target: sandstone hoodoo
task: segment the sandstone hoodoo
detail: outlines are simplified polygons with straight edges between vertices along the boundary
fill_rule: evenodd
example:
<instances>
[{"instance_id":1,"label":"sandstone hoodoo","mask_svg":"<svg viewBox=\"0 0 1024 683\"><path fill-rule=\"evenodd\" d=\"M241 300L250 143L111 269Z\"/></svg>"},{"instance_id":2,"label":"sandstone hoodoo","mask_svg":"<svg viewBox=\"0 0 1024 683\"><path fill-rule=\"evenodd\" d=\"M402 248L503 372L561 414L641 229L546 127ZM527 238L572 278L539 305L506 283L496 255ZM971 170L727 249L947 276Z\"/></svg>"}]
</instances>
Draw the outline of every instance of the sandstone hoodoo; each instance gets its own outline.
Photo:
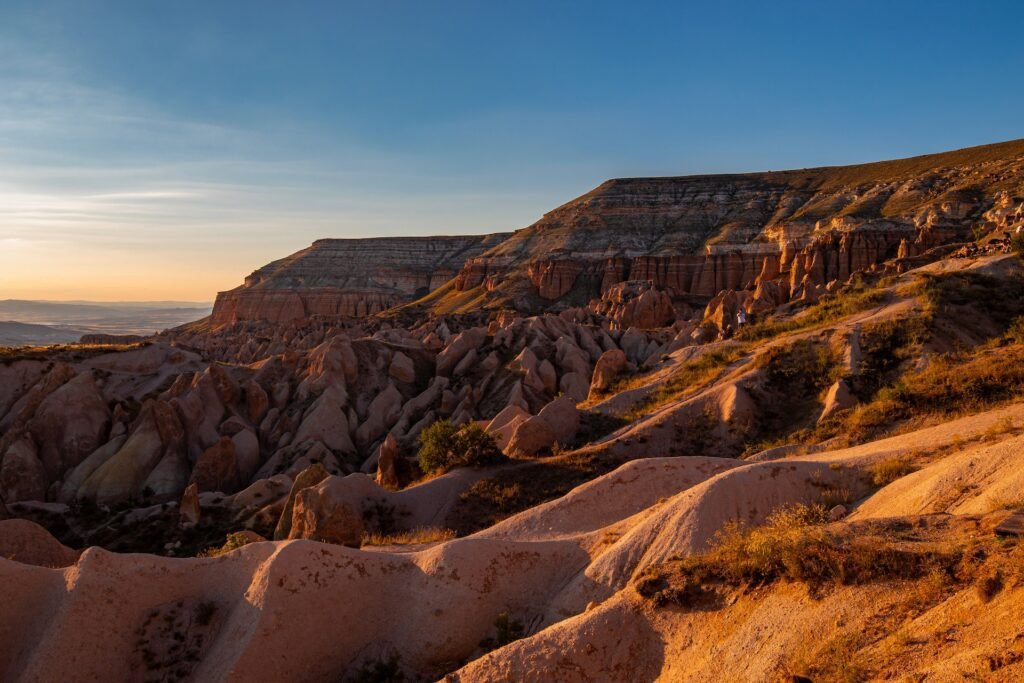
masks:
<instances>
[{"instance_id":1,"label":"sandstone hoodoo","mask_svg":"<svg viewBox=\"0 0 1024 683\"><path fill-rule=\"evenodd\" d=\"M314 316L337 317L365 317L427 294L455 276L466 262L503 240L508 234L494 234L479 236L448 236L318 240L309 247L254 271L239 288L217 294L211 320L215 325L250 320L265 320L273 322L290 322Z\"/></svg>"},{"instance_id":2,"label":"sandstone hoodoo","mask_svg":"<svg viewBox=\"0 0 1024 683\"><path fill-rule=\"evenodd\" d=\"M1024 141L879 164L775 173L609 181L514 234L464 238L327 240L256 271L241 288L221 294L211 318L143 339L93 339L94 344L0 351L0 680L391 681L709 681L1024 680L1019 614L1024 610L1024 547L1019 543L1024 490L1024 237Z\"/></svg>"}]
</instances>

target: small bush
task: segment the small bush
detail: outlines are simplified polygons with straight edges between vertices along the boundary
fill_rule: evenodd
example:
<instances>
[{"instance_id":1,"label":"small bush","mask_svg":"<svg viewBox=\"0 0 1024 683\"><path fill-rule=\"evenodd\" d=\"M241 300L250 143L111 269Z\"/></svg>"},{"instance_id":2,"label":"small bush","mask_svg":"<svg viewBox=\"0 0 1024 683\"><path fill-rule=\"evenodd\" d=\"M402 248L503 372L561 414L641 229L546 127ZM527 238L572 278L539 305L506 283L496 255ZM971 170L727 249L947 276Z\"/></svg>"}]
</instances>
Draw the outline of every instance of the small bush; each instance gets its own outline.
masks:
<instances>
[{"instance_id":1,"label":"small bush","mask_svg":"<svg viewBox=\"0 0 1024 683\"><path fill-rule=\"evenodd\" d=\"M508 612L503 612L499 614L494 623L495 631L495 636L486 638L478 644L486 650L492 650L500 648L523 637L526 632L521 622L511 619Z\"/></svg>"},{"instance_id":2,"label":"small bush","mask_svg":"<svg viewBox=\"0 0 1024 683\"><path fill-rule=\"evenodd\" d=\"M225 542L222 546L208 548L197 554L197 557L205 558L216 557L220 556L254 542L246 533L231 533L227 535Z\"/></svg>"},{"instance_id":3,"label":"small bush","mask_svg":"<svg viewBox=\"0 0 1024 683\"><path fill-rule=\"evenodd\" d=\"M443 472L459 466L482 466L499 462L505 458L498 448L493 437L477 424L471 423L461 427L454 426L449 420L441 420L424 429L419 436L420 447L418 456L421 469L427 473Z\"/></svg>"},{"instance_id":4,"label":"small bush","mask_svg":"<svg viewBox=\"0 0 1024 683\"><path fill-rule=\"evenodd\" d=\"M1004 578L1002 572L999 568L992 568L980 574L975 581L975 585L979 598L986 603L992 600L1004 587Z\"/></svg>"},{"instance_id":5,"label":"small bush","mask_svg":"<svg viewBox=\"0 0 1024 683\"><path fill-rule=\"evenodd\" d=\"M900 478L916 471L916 469L911 463L904 459L900 458L893 458L875 463L869 467L872 478L872 482L875 486L882 487L887 485Z\"/></svg>"}]
</instances>

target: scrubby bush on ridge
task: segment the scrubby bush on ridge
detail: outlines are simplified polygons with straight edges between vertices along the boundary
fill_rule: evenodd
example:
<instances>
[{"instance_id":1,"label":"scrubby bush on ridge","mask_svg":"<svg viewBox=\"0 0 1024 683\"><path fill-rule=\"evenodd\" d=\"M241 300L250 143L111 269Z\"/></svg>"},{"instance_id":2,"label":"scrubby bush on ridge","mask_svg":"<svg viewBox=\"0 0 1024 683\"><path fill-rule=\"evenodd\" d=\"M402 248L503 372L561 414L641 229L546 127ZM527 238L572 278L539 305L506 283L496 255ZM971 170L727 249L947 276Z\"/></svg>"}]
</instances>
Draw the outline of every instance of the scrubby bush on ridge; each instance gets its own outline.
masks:
<instances>
[{"instance_id":1,"label":"scrubby bush on ridge","mask_svg":"<svg viewBox=\"0 0 1024 683\"><path fill-rule=\"evenodd\" d=\"M472 423L459 427L446 420L439 420L422 431L419 437L420 448L418 458L421 469L426 473L443 472L459 466L479 466L497 463L505 458L497 446L493 437L477 424Z\"/></svg>"}]
</instances>

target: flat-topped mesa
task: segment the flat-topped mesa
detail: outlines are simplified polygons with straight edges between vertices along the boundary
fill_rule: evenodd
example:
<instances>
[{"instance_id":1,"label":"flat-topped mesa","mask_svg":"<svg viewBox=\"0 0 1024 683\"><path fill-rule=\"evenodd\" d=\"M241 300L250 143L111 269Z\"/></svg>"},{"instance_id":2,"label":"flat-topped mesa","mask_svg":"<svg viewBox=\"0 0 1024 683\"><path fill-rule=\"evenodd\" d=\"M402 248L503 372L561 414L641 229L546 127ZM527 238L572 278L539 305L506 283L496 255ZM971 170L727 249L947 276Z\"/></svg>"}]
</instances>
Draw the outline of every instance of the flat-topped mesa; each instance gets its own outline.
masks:
<instances>
[{"instance_id":1,"label":"flat-topped mesa","mask_svg":"<svg viewBox=\"0 0 1024 683\"><path fill-rule=\"evenodd\" d=\"M458 292L482 286L490 306L528 309L583 305L625 280L649 281L677 296L713 297L725 289L753 289L758 279L791 278L790 267L829 279L843 279L882 260L922 252L935 245L970 238L972 229L988 219L987 211L1014 213L1012 198L1024 192L1024 140L931 155L854 166L729 175L614 179L554 210L463 267L453 284Z\"/></svg>"},{"instance_id":2,"label":"flat-topped mesa","mask_svg":"<svg viewBox=\"0 0 1024 683\"><path fill-rule=\"evenodd\" d=\"M466 262L501 242L508 234L469 236L409 237L317 240L309 247L254 271L240 287L218 294L210 321L218 325L250 320L285 322L316 316L333 317L360 317L370 315L423 296L454 277Z\"/></svg>"}]
</instances>

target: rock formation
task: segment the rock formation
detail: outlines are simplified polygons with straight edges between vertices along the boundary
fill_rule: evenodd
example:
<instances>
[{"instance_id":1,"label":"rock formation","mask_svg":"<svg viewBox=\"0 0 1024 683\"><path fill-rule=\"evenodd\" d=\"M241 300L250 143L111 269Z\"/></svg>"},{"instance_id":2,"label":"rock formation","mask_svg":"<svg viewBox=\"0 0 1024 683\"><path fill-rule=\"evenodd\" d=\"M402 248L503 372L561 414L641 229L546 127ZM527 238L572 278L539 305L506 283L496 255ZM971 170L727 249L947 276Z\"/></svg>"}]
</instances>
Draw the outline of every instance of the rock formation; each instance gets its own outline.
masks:
<instances>
[{"instance_id":1,"label":"rock formation","mask_svg":"<svg viewBox=\"0 0 1024 683\"><path fill-rule=\"evenodd\" d=\"M210 320L215 326L250 320L261 320L284 323L316 316L331 317L361 317L371 315L426 294L456 275L464 263L505 238L506 234L479 236L439 237L416 237L318 240L306 249L260 268L247 277L241 287L218 294Z\"/></svg>"},{"instance_id":2,"label":"rock formation","mask_svg":"<svg viewBox=\"0 0 1024 683\"><path fill-rule=\"evenodd\" d=\"M75 347L6 352L0 367L0 638L0 678L15 680L121 679L338 680L394 670L410 680L546 680L554 671L583 680L708 680L728 665L765 681L788 667L793 649L823 634L884 633L906 594L928 618L898 621L931 639L972 610L1005 647L1024 599L1008 568L1021 565L1018 546L984 537L1019 529L1008 508L1024 500L1018 334L1024 267L1000 236L1024 217L1024 143L876 165L779 173L611 181L509 237L327 241L255 272L240 289L224 293L212 318L118 348ZM896 558L935 537L958 549L955 571L900 576L808 588L767 575L731 588L723 576L678 587L657 572L710 547L725 528L751 528L798 503L827 511L809 539L836 533L877 540L891 523L902 530ZM439 420L484 427L507 457L496 463L425 474L416 459L421 433ZM900 387L919 387L950 369L980 368L993 389L963 408L976 414L954 420L938 404L919 411ZM989 641L958 646L957 668L1012 681L1024 659L999 659ZM883 657L871 677L932 676L917 656L889 670ZM925 283L945 278L957 297L938 303ZM728 338L751 319L753 333ZM992 595L980 611L977 585Z\"/></svg>"}]
</instances>

